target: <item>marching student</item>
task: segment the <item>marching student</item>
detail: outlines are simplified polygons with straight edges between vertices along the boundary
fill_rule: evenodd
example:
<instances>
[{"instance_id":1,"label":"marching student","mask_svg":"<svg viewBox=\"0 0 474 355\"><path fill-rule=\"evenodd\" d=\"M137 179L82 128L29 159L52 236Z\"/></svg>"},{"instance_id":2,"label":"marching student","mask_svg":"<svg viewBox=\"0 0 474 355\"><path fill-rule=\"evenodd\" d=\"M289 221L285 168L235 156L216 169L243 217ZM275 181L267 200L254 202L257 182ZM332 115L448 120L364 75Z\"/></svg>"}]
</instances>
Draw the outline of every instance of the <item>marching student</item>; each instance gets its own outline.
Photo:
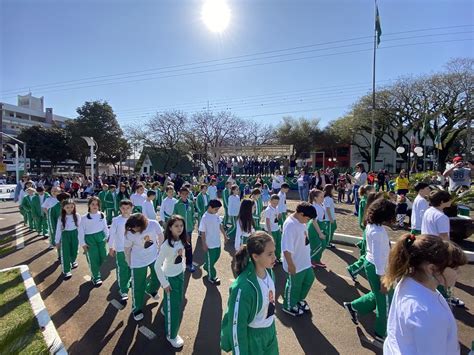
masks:
<instances>
[{"instance_id":1,"label":"marching student","mask_svg":"<svg viewBox=\"0 0 474 355\"><path fill-rule=\"evenodd\" d=\"M227 229L229 221L228 210L228 200L231 194L232 181L228 181L225 183L225 187L222 193L222 198L224 209L224 228Z\"/></svg>"},{"instance_id":2,"label":"marching student","mask_svg":"<svg viewBox=\"0 0 474 355\"><path fill-rule=\"evenodd\" d=\"M140 213L135 213L130 216L125 224L125 228L124 251L127 263L130 266L132 278L132 312L134 320L139 321L144 317L142 309L144 305L144 299L145 293L155 300L159 299L158 291L160 284L156 274L154 265L158 255L160 246L164 239L162 230L158 222L153 220L148 220L146 216ZM149 270L150 276L147 275Z\"/></svg>"},{"instance_id":3,"label":"marching student","mask_svg":"<svg viewBox=\"0 0 474 355\"><path fill-rule=\"evenodd\" d=\"M343 305L349 313L354 324L358 325L358 314L367 314L376 311L375 332L375 341L383 342L386 334L387 316L390 303L390 299L392 291L387 290L381 281L385 274L387 268L390 249L390 240L386 230L383 225L391 225L396 219L395 205L389 201L384 199L380 199L373 202L367 209L366 222L366 253L365 272L371 288L370 292L351 302L344 302Z\"/></svg>"},{"instance_id":4,"label":"marching student","mask_svg":"<svg viewBox=\"0 0 474 355\"><path fill-rule=\"evenodd\" d=\"M270 200L270 191L267 184L264 184L262 190L262 198L263 206L266 207L267 207Z\"/></svg>"},{"instance_id":5,"label":"marching student","mask_svg":"<svg viewBox=\"0 0 474 355\"><path fill-rule=\"evenodd\" d=\"M109 188L110 187L106 184L102 184L102 190L98 193L98 197L100 201L100 208L101 212L105 212L106 210L105 196L107 195Z\"/></svg>"},{"instance_id":6,"label":"marching student","mask_svg":"<svg viewBox=\"0 0 474 355\"><path fill-rule=\"evenodd\" d=\"M324 199L323 203L325 210L325 218L328 222L328 230L327 235L328 237L326 243L326 247L335 248L335 246L332 242L335 231L337 228L335 209L335 206L333 198L333 190L334 186L331 184L326 184L323 190L324 192Z\"/></svg>"},{"instance_id":7,"label":"marching student","mask_svg":"<svg viewBox=\"0 0 474 355\"><path fill-rule=\"evenodd\" d=\"M52 187L51 191L51 195L45 200L41 206L44 212L46 213L47 217L49 236L49 243L50 241L49 249L54 249L55 243L55 230L56 232L58 218L60 217L61 211L61 206L59 202L57 196L61 193L61 189L58 187Z\"/></svg>"},{"instance_id":8,"label":"marching student","mask_svg":"<svg viewBox=\"0 0 474 355\"><path fill-rule=\"evenodd\" d=\"M235 254L235 271L238 276L231 286L227 309L222 321L221 332L221 349L226 352L231 352L235 354L258 354L275 355L279 354L275 320L275 305L276 299L274 274L272 268L275 262L275 245L270 235L263 231L259 231L251 235L247 243Z\"/></svg>"},{"instance_id":9,"label":"marching student","mask_svg":"<svg viewBox=\"0 0 474 355\"><path fill-rule=\"evenodd\" d=\"M231 190L231 194L228 200L228 218L232 226L229 228L228 235L232 240L235 240L236 226L236 222L237 218L240 208L240 191L238 185L232 185Z\"/></svg>"},{"instance_id":10,"label":"marching student","mask_svg":"<svg viewBox=\"0 0 474 355\"><path fill-rule=\"evenodd\" d=\"M124 183L120 183L119 190L116 196L116 202L117 206L116 215L118 216L120 212L119 207L120 202L123 200L130 200L130 195L126 185Z\"/></svg>"},{"instance_id":11,"label":"marching student","mask_svg":"<svg viewBox=\"0 0 474 355\"><path fill-rule=\"evenodd\" d=\"M25 195L21 201L21 203L20 207L23 211L24 215L26 215L26 218L28 226L30 231L34 231L35 229L35 225L33 217L32 208L32 200L35 193L36 192L34 188L30 187L28 187L25 191Z\"/></svg>"},{"instance_id":12,"label":"marching student","mask_svg":"<svg viewBox=\"0 0 474 355\"><path fill-rule=\"evenodd\" d=\"M205 256L204 270L206 270L208 274L208 280L211 284L220 285L220 281L216 274L215 264L220 257L221 249L221 242L220 233L222 233L227 240L227 237L225 231L222 225L221 220L217 213L222 204L219 200L211 200L208 205L208 208L202 217L199 226L199 232L201 232L202 246Z\"/></svg>"},{"instance_id":13,"label":"marching student","mask_svg":"<svg viewBox=\"0 0 474 355\"><path fill-rule=\"evenodd\" d=\"M182 187L179 192L180 199L175 203L174 207L173 214L180 215L185 221L185 227L187 235L187 243L185 247L186 265L187 270L192 273L196 271L196 269L193 263L192 235L194 228L194 208L192 200L188 199L189 193L189 189L185 187Z\"/></svg>"},{"instance_id":14,"label":"marching student","mask_svg":"<svg viewBox=\"0 0 474 355\"><path fill-rule=\"evenodd\" d=\"M167 222L172 215L174 210L174 207L177 201L178 200L174 198L175 191L173 186L170 185L166 187L166 196L163 200L160 209L160 219L163 224Z\"/></svg>"},{"instance_id":15,"label":"marching student","mask_svg":"<svg viewBox=\"0 0 474 355\"><path fill-rule=\"evenodd\" d=\"M116 274L121 300L124 301L128 300L128 292L130 288L131 278L131 271L125 257L124 247L125 233L125 225L132 212L133 206L132 202L128 200L122 200L120 203L120 215L113 218L109 233L109 255L116 258Z\"/></svg>"},{"instance_id":16,"label":"marching student","mask_svg":"<svg viewBox=\"0 0 474 355\"><path fill-rule=\"evenodd\" d=\"M279 197L277 194L273 194L270 199L269 203L264 213L265 219L265 224L266 230L273 238L275 244L275 248L276 262L281 264L281 234L280 227L278 223L279 219L279 214L277 209L279 201Z\"/></svg>"},{"instance_id":17,"label":"marching student","mask_svg":"<svg viewBox=\"0 0 474 355\"><path fill-rule=\"evenodd\" d=\"M111 184L104 198L105 208L107 223L109 226L112 222L112 218L116 216L116 211L118 210L116 187L115 185Z\"/></svg>"},{"instance_id":18,"label":"marching student","mask_svg":"<svg viewBox=\"0 0 474 355\"><path fill-rule=\"evenodd\" d=\"M260 223L262 211L263 211L263 204L261 196L261 192L259 188L256 188L252 190L250 198L255 203L255 207L253 210L253 218L254 226L255 230L261 230L262 228Z\"/></svg>"},{"instance_id":19,"label":"marching student","mask_svg":"<svg viewBox=\"0 0 474 355\"><path fill-rule=\"evenodd\" d=\"M147 197L145 201L142 206L142 213L150 220L157 220L157 214L154 206L154 202L156 198L156 191L151 189L147 191L146 195Z\"/></svg>"},{"instance_id":20,"label":"marching student","mask_svg":"<svg viewBox=\"0 0 474 355\"><path fill-rule=\"evenodd\" d=\"M161 245L159 253L155 263L155 271L160 283L164 290L164 297L163 308L165 320L165 327L166 337L173 347L180 348L184 345L184 341L178 334L182 316L182 302L184 294L184 274L185 266L183 258L185 248L188 242L187 234L185 228L185 221L180 215L173 215L167 221L164 234L165 241Z\"/></svg>"},{"instance_id":21,"label":"marching student","mask_svg":"<svg viewBox=\"0 0 474 355\"><path fill-rule=\"evenodd\" d=\"M286 219L287 215L287 213L286 194L287 194L289 190L289 186L286 182L281 185L280 191L278 192L279 200L277 210L279 214L279 224L281 227Z\"/></svg>"},{"instance_id":22,"label":"marching student","mask_svg":"<svg viewBox=\"0 0 474 355\"><path fill-rule=\"evenodd\" d=\"M48 236L48 226L46 214L41 207L44 202L50 195L44 191L44 187L40 186L36 188L37 193L33 197L31 202L32 214L37 233L44 236L46 239Z\"/></svg>"},{"instance_id":23,"label":"marching student","mask_svg":"<svg viewBox=\"0 0 474 355\"><path fill-rule=\"evenodd\" d=\"M71 199L67 199L62 202L61 215L57 223L57 228L55 234L55 243L61 258L62 271L64 275L64 280L68 280L72 277L71 268L74 269L78 267L77 259L79 242L78 239L78 227L82 218L76 211L76 203Z\"/></svg>"},{"instance_id":24,"label":"marching student","mask_svg":"<svg viewBox=\"0 0 474 355\"><path fill-rule=\"evenodd\" d=\"M130 199L132 202L134 206L133 213L142 212L142 207L147 198L147 196L145 193L145 188L143 184L142 183L138 183L137 185L136 183L136 192L131 195Z\"/></svg>"},{"instance_id":25,"label":"marching student","mask_svg":"<svg viewBox=\"0 0 474 355\"><path fill-rule=\"evenodd\" d=\"M287 275L287 279L285 287L283 309L284 312L293 316L298 316L310 311L309 306L305 299L314 281L315 277L312 268L309 241L307 234L307 223L316 217L316 211L314 207L307 202L301 202L296 206L296 211L287 218L283 226L282 241L282 250L284 255L283 262L283 268Z\"/></svg>"},{"instance_id":26,"label":"marching student","mask_svg":"<svg viewBox=\"0 0 474 355\"><path fill-rule=\"evenodd\" d=\"M163 197L163 193L161 189L161 184L158 182L154 182L151 187L155 192L156 196L154 200L153 201L153 205L156 213L161 205Z\"/></svg>"},{"instance_id":27,"label":"marching student","mask_svg":"<svg viewBox=\"0 0 474 355\"><path fill-rule=\"evenodd\" d=\"M207 192L207 185L205 184L201 184L200 187L200 191L196 198L196 208L198 215L198 224L199 224L202 217L207 210L210 199L209 195Z\"/></svg>"},{"instance_id":28,"label":"marching student","mask_svg":"<svg viewBox=\"0 0 474 355\"><path fill-rule=\"evenodd\" d=\"M446 288L453 287L459 273L458 268L467 263L466 256L460 247L453 243L434 236L406 234L400 238L390 252L389 263L384 277L382 281L387 289L396 285L388 317L387 334L384 344L383 353L388 355L403 354L428 354L439 355L460 353L457 324L449 305L437 290L438 285L442 285Z\"/></svg>"},{"instance_id":29,"label":"marching student","mask_svg":"<svg viewBox=\"0 0 474 355\"><path fill-rule=\"evenodd\" d=\"M209 200L218 199L217 194L217 185L216 187L217 182L216 179L212 178L210 181L210 183L208 188Z\"/></svg>"},{"instance_id":30,"label":"marching student","mask_svg":"<svg viewBox=\"0 0 474 355\"><path fill-rule=\"evenodd\" d=\"M313 267L319 267L326 268L327 266L321 261L322 255L326 247L327 234L329 222L325 220L325 212L323 204L324 196L324 192L313 188L309 194L309 201L316 210L316 217L308 223L308 237L310 242L311 256L311 263Z\"/></svg>"},{"instance_id":31,"label":"marching student","mask_svg":"<svg viewBox=\"0 0 474 355\"><path fill-rule=\"evenodd\" d=\"M234 244L235 250L238 251L242 245L248 244L246 243L250 235L255 232L254 223L255 220L253 216L253 212L256 207L256 202L249 199L244 199L241 204L236 224L236 232Z\"/></svg>"},{"instance_id":32,"label":"marching student","mask_svg":"<svg viewBox=\"0 0 474 355\"><path fill-rule=\"evenodd\" d=\"M418 182L414 187L417 195L414 200L412 208L411 221L411 234L417 235L421 235L421 228L424 212L429 209L429 204L427 200L431 190L429 184L422 182Z\"/></svg>"},{"instance_id":33,"label":"marching student","mask_svg":"<svg viewBox=\"0 0 474 355\"><path fill-rule=\"evenodd\" d=\"M91 273L91 280L95 287L100 287L102 284L100 269L101 266L105 261L107 255L106 246L106 241L108 238L108 228L104 213L100 211L100 198L93 196L88 201L88 212L81 217L78 233L79 242L85 253Z\"/></svg>"}]
</instances>

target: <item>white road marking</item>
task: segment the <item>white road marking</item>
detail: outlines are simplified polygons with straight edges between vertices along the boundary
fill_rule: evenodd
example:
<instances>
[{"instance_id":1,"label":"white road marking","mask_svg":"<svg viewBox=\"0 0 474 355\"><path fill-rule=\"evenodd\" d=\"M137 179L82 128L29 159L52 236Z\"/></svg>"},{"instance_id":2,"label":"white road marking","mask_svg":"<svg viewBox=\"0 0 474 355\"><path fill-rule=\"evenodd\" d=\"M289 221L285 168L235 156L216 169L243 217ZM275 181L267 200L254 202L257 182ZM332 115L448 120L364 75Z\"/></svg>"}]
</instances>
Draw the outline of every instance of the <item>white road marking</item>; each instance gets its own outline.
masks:
<instances>
[{"instance_id":1,"label":"white road marking","mask_svg":"<svg viewBox=\"0 0 474 355\"><path fill-rule=\"evenodd\" d=\"M337 250L343 251L347 253L351 253L351 254L355 252L352 250L351 250L340 248L338 246Z\"/></svg>"},{"instance_id":2,"label":"white road marking","mask_svg":"<svg viewBox=\"0 0 474 355\"><path fill-rule=\"evenodd\" d=\"M24 248L24 237L22 233L20 236L19 230L18 232L17 227L15 227L16 246L16 250Z\"/></svg>"},{"instance_id":3,"label":"white road marking","mask_svg":"<svg viewBox=\"0 0 474 355\"><path fill-rule=\"evenodd\" d=\"M124 309L124 306L119 302L115 299L113 299L109 302L118 310L120 310Z\"/></svg>"},{"instance_id":4,"label":"white road marking","mask_svg":"<svg viewBox=\"0 0 474 355\"><path fill-rule=\"evenodd\" d=\"M142 334L150 340L154 340L152 339L156 338L156 334L146 327L144 326L140 326L138 329Z\"/></svg>"}]
</instances>

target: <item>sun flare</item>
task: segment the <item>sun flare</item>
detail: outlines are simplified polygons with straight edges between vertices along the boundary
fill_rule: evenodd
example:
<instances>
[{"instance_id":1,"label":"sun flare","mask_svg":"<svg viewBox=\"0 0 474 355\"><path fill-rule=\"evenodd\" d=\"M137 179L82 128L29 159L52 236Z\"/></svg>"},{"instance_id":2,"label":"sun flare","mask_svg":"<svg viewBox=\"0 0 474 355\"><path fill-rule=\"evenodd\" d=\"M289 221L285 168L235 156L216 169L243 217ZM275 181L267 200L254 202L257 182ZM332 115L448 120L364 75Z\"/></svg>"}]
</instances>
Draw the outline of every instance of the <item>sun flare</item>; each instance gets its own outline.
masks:
<instances>
[{"instance_id":1,"label":"sun flare","mask_svg":"<svg viewBox=\"0 0 474 355\"><path fill-rule=\"evenodd\" d=\"M203 5L201 15L203 21L210 31L214 32L219 33L223 32L228 26L230 22L231 12L226 0L206 0Z\"/></svg>"}]
</instances>

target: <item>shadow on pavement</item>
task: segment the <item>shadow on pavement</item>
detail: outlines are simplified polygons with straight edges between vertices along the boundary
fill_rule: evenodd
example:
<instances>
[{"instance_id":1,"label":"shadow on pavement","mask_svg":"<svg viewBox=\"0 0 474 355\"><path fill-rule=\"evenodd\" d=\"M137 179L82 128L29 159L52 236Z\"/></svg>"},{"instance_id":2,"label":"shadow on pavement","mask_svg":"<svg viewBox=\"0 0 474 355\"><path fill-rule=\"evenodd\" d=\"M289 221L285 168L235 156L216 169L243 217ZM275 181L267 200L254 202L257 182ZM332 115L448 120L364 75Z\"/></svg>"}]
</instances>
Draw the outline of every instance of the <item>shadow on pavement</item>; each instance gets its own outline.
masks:
<instances>
[{"instance_id":1,"label":"shadow on pavement","mask_svg":"<svg viewBox=\"0 0 474 355\"><path fill-rule=\"evenodd\" d=\"M73 317L75 313L81 309L84 304L88 301L90 296L90 292L93 288L92 282L85 282L80 285L78 295L73 299L66 305L54 314L51 318L57 328L58 328L72 317Z\"/></svg>"}]
</instances>

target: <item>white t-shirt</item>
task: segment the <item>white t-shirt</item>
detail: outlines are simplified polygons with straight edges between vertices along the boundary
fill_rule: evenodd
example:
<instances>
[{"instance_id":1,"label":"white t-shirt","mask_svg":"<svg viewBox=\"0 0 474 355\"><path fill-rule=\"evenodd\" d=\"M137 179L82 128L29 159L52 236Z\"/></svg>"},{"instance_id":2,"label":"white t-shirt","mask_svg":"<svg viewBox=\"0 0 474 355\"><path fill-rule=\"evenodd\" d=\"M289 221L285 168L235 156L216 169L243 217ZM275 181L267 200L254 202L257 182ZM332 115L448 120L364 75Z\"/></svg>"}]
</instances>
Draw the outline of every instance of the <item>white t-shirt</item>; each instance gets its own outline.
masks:
<instances>
[{"instance_id":1,"label":"white t-shirt","mask_svg":"<svg viewBox=\"0 0 474 355\"><path fill-rule=\"evenodd\" d=\"M131 248L131 253L130 268L140 268L151 264L156 260L160 246L164 238L161 227L157 221L149 220L147 228L141 233L132 233L127 231L125 235L124 248Z\"/></svg>"},{"instance_id":2,"label":"white t-shirt","mask_svg":"<svg viewBox=\"0 0 474 355\"><path fill-rule=\"evenodd\" d=\"M56 231L55 236L55 241L57 245L61 241L62 231L69 231L77 229L79 225L81 220L81 216L77 213L76 212L77 222L77 227L74 221L73 215L66 215L65 225L64 229L62 224L61 217L58 219Z\"/></svg>"},{"instance_id":3,"label":"white t-shirt","mask_svg":"<svg viewBox=\"0 0 474 355\"><path fill-rule=\"evenodd\" d=\"M156 220L156 213L154 207L153 202L149 200L145 200L143 203L142 208L142 213L150 220Z\"/></svg>"},{"instance_id":4,"label":"white t-shirt","mask_svg":"<svg viewBox=\"0 0 474 355\"><path fill-rule=\"evenodd\" d=\"M240 221L238 220L236 224L237 225L236 230L234 245L236 251L240 249L240 248L243 243L243 239L246 237L248 238L251 234L255 232L254 228L252 226L250 234L249 232L247 232L243 231L241 225Z\"/></svg>"},{"instance_id":5,"label":"white t-shirt","mask_svg":"<svg viewBox=\"0 0 474 355\"><path fill-rule=\"evenodd\" d=\"M81 219L78 230L78 237L80 246L88 245L85 242L85 235L97 233L103 231L105 236L104 240L108 240L109 231L104 213L98 212L96 213L87 213L82 216L81 215Z\"/></svg>"},{"instance_id":6,"label":"white t-shirt","mask_svg":"<svg viewBox=\"0 0 474 355\"><path fill-rule=\"evenodd\" d=\"M240 197L237 195L230 195L228 201L228 215L231 216L238 216L241 202L240 201Z\"/></svg>"},{"instance_id":7,"label":"white t-shirt","mask_svg":"<svg viewBox=\"0 0 474 355\"><path fill-rule=\"evenodd\" d=\"M273 323L275 319L275 285L272 278L270 274L266 270L266 275L265 279L262 279L257 276L257 280L261 291L262 299L262 307L255 317L248 325L249 327L254 328L266 328L270 327ZM273 312L269 316L269 308L271 302L272 304Z\"/></svg>"},{"instance_id":8,"label":"white t-shirt","mask_svg":"<svg viewBox=\"0 0 474 355\"><path fill-rule=\"evenodd\" d=\"M337 220L336 219L335 210L335 206L333 198L329 196L325 197L324 198L323 205L326 212L326 209L327 208L328 208L333 221ZM328 221L330 220L328 215L325 213L325 220Z\"/></svg>"},{"instance_id":9,"label":"white t-shirt","mask_svg":"<svg viewBox=\"0 0 474 355\"><path fill-rule=\"evenodd\" d=\"M286 193L281 191L279 191L278 195L280 199L279 198L279 202L277 206L277 209L279 213L285 213L287 212L286 199Z\"/></svg>"},{"instance_id":10,"label":"white t-shirt","mask_svg":"<svg viewBox=\"0 0 474 355\"><path fill-rule=\"evenodd\" d=\"M177 199L173 198L166 197L162 202L160 209L160 217L161 221L165 221L165 219L169 218L172 216Z\"/></svg>"},{"instance_id":11,"label":"white t-shirt","mask_svg":"<svg viewBox=\"0 0 474 355\"><path fill-rule=\"evenodd\" d=\"M449 219L445 214L434 207L429 207L426 211L423 216L421 227L422 234L426 234L431 235L438 236L442 233L448 233L449 237L450 227L450 223Z\"/></svg>"},{"instance_id":12,"label":"white t-shirt","mask_svg":"<svg viewBox=\"0 0 474 355\"><path fill-rule=\"evenodd\" d=\"M429 204L427 200L423 197L419 195L417 195L413 203L412 209L411 222L411 228L415 230L421 231L421 228L423 216L425 212L429 207Z\"/></svg>"},{"instance_id":13,"label":"white t-shirt","mask_svg":"<svg viewBox=\"0 0 474 355\"><path fill-rule=\"evenodd\" d=\"M184 247L181 241L176 241L172 243L173 247L170 246L168 241L164 241L161 246L159 254L155 263L155 270L162 287L165 288L169 286L168 277L173 277L178 275L183 272L185 268L184 257L185 256Z\"/></svg>"},{"instance_id":14,"label":"white t-shirt","mask_svg":"<svg viewBox=\"0 0 474 355\"><path fill-rule=\"evenodd\" d=\"M49 210L50 208L55 206L59 202L56 197L50 196L45 200L41 206L43 208L45 208Z\"/></svg>"},{"instance_id":15,"label":"white t-shirt","mask_svg":"<svg viewBox=\"0 0 474 355\"><path fill-rule=\"evenodd\" d=\"M282 253L286 251L291 253L292 259L295 265L297 273L312 267L311 266L310 248L306 225L301 223L292 215L290 215L283 224L282 243ZM288 265L285 257L283 257L283 269L288 273Z\"/></svg>"},{"instance_id":16,"label":"white t-shirt","mask_svg":"<svg viewBox=\"0 0 474 355\"><path fill-rule=\"evenodd\" d=\"M316 203L312 203L313 207L316 209L317 215L316 220L319 221L324 221L325 219L325 210L323 205Z\"/></svg>"},{"instance_id":17,"label":"white t-shirt","mask_svg":"<svg viewBox=\"0 0 474 355\"><path fill-rule=\"evenodd\" d=\"M272 177L272 189L280 189L282 184L283 184L284 180L283 176L281 175L276 175Z\"/></svg>"},{"instance_id":18,"label":"white t-shirt","mask_svg":"<svg viewBox=\"0 0 474 355\"><path fill-rule=\"evenodd\" d=\"M220 236L221 232L220 228L221 224L221 218L216 214L212 214L205 212L200 222L199 227L199 231L205 233L206 243L209 249L217 248L221 247L221 240Z\"/></svg>"},{"instance_id":19,"label":"white t-shirt","mask_svg":"<svg viewBox=\"0 0 474 355\"><path fill-rule=\"evenodd\" d=\"M354 185L362 186L366 184L367 180L367 173L365 172L357 172L354 177Z\"/></svg>"},{"instance_id":20,"label":"white t-shirt","mask_svg":"<svg viewBox=\"0 0 474 355\"><path fill-rule=\"evenodd\" d=\"M109 236L109 246L117 252L123 252L124 250L125 228L125 224L128 219L120 215L112 219L112 223L110 227Z\"/></svg>"},{"instance_id":21,"label":"white t-shirt","mask_svg":"<svg viewBox=\"0 0 474 355\"><path fill-rule=\"evenodd\" d=\"M433 291L409 277L404 277L396 287L391 304L387 325L387 335L383 349L384 355L415 354L444 355L460 353L457 325L453 314L443 296L437 291Z\"/></svg>"},{"instance_id":22,"label":"white t-shirt","mask_svg":"<svg viewBox=\"0 0 474 355\"><path fill-rule=\"evenodd\" d=\"M211 184L208 188L208 192L210 200L217 199L217 186L213 186Z\"/></svg>"},{"instance_id":23,"label":"white t-shirt","mask_svg":"<svg viewBox=\"0 0 474 355\"><path fill-rule=\"evenodd\" d=\"M380 276L385 274L385 270L388 263L388 259L390 251L390 242L389 237L384 227L379 225L371 224L367 224L365 231L366 233L366 260L370 262L375 265L376 270L376 274Z\"/></svg>"},{"instance_id":24,"label":"white t-shirt","mask_svg":"<svg viewBox=\"0 0 474 355\"><path fill-rule=\"evenodd\" d=\"M278 213L277 208L273 208L270 204L265 210L265 228L266 226L266 220L269 218L271 231L266 231L269 232L274 232L279 230L279 227L277 219L278 217Z\"/></svg>"},{"instance_id":25,"label":"white t-shirt","mask_svg":"<svg viewBox=\"0 0 474 355\"><path fill-rule=\"evenodd\" d=\"M131 195L130 199L134 206L138 206L142 207L147 198L146 194L144 193L140 195L140 194L135 193Z\"/></svg>"}]
</instances>

